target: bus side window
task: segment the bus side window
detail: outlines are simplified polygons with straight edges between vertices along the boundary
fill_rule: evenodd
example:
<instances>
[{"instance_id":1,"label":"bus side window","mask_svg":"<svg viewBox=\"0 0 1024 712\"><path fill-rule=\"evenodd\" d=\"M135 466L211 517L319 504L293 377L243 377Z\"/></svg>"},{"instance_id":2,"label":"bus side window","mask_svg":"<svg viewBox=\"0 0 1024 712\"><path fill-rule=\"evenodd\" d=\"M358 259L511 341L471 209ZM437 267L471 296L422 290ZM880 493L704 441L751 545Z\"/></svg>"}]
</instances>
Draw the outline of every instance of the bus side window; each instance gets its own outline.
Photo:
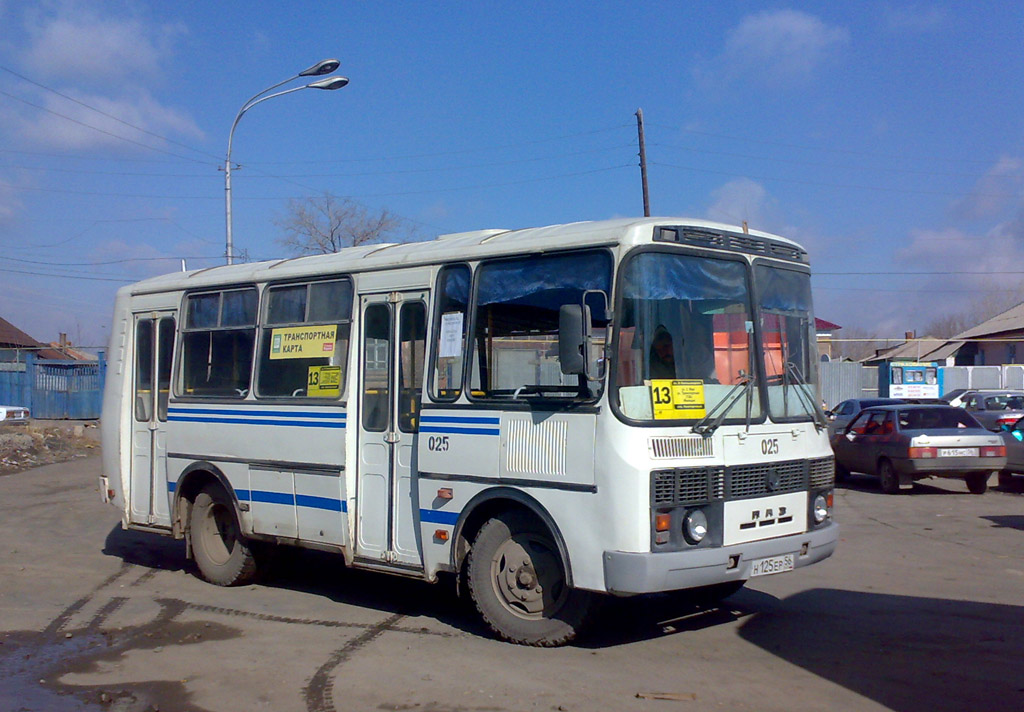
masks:
<instances>
[{"instance_id":1,"label":"bus side window","mask_svg":"<svg viewBox=\"0 0 1024 712\"><path fill-rule=\"evenodd\" d=\"M439 401L454 401L461 395L466 333L468 322L467 314L470 284L470 271L468 265L449 265L440 270L437 282L434 336L434 365L430 392L433 399Z\"/></svg>"},{"instance_id":2,"label":"bus side window","mask_svg":"<svg viewBox=\"0 0 1024 712\"><path fill-rule=\"evenodd\" d=\"M413 433L418 432L419 414L423 381L424 352L426 341L426 310L423 302L407 303L401 307L399 329L400 333L399 352L399 404L398 423L400 431Z\"/></svg>"},{"instance_id":3,"label":"bus side window","mask_svg":"<svg viewBox=\"0 0 1024 712\"><path fill-rule=\"evenodd\" d=\"M268 286L265 313L261 325L261 339L256 381L258 397L339 399L344 391L352 304L352 288L349 279Z\"/></svg>"},{"instance_id":4,"label":"bus side window","mask_svg":"<svg viewBox=\"0 0 1024 712\"><path fill-rule=\"evenodd\" d=\"M186 296L185 326L183 330L181 367L178 394L184 396L244 398L249 391L255 336L257 293L255 288L242 288Z\"/></svg>"}]
</instances>

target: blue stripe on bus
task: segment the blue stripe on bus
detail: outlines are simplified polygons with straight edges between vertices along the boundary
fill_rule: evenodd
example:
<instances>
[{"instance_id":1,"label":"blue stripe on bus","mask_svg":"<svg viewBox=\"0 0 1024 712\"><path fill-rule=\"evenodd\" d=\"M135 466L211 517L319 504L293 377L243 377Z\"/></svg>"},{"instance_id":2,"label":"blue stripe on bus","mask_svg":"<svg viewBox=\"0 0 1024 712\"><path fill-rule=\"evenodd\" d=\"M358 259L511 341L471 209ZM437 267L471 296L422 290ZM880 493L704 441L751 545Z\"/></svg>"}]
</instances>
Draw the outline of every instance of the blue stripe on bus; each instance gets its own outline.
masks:
<instances>
[{"instance_id":1,"label":"blue stripe on bus","mask_svg":"<svg viewBox=\"0 0 1024 712\"><path fill-rule=\"evenodd\" d=\"M295 498L293 494L268 491L253 490L251 493L251 501L265 503L290 505L295 506Z\"/></svg>"},{"instance_id":2,"label":"blue stripe on bus","mask_svg":"<svg viewBox=\"0 0 1024 712\"><path fill-rule=\"evenodd\" d=\"M429 433L455 434L484 435L495 436L500 435L500 429L470 428L435 427L426 426L420 426L420 432Z\"/></svg>"},{"instance_id":3,"label":"blue stripe on bus","mask_svg":"<svg viewBox=\"0 0 1024 712\"><path fill-rule=\"evenodd\" d=\"M347 413L339 413L315 411L294 411L250 409L213 409L168 407L168 414L201 415L205 414L216 415L233 415L291 417L331 419L335 418L346 419Z\"/></svg>"},{"instance_id":4,"label":"blue stripe on bus","mask_svg":"<svg viewBox=\"0 0 1024 712\"><path fill-rule=\"evenodd\" d=\"M347 513L347 501L310 495L295 495L265 491L254 491L237 489L235 493L238 501L271 503L275 504L294 505L302 507ZM169 481L167 485L168 493L176 492L177 483Z\"/></svg>"},{"instance_id":5,"label":"blue stripe on bus","mask_svg":"<svg viewBox=\"0 0 1024 712\"><path fill-rule=\"evenodd\" d=\"M167 420L177 422L215 423L255 425L286 426L317 428L327 428L344 429L346 426L344 422L312 422L297 420L275 420L255 418L223 418L189 417L169 415Z\"/></svg>"},{"instance_id":6,"label":"blue stripe on bus","mask_svg":"<svg viewBox=\"0 0 1024 712\"><path fill-rule=\"evenodd\" d=\"M347 502L335 499L308 495L296 495L295 497L297 506L340 512L347 512Z\"/></svg>"},{"instance_id":7,"label":"blue stripe on bus","mask_svg":"<svg viewBox=\"0 0 1024 712\"><path fill-rule=\"evenodd\" d=\"M424 414L420 417L422 422L439 423L462 424L496 425L500 425L500 417L480 416L441 416Z\"/></svg>"},{"instance_id":8,"label":"blue stripe on bus","mask_svg":"<svg viewBox=\"0 0 1024 712\"><path fill-rule=\"evenodd\" d=\"M422 522L452 525L456 524L459 516L459 512L452 512L436 510L420 509L420 517Z\"/></svg>"}]
</instances>

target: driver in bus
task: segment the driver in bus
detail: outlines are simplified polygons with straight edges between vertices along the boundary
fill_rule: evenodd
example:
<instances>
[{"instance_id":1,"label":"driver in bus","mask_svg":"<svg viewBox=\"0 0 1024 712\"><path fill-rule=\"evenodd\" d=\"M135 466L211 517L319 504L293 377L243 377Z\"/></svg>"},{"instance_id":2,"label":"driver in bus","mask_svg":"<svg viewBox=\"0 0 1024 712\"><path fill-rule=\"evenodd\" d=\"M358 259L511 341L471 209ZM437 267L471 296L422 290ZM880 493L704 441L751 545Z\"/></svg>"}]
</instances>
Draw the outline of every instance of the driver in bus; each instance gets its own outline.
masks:
<instances>
[{"instance_id":1,"label":"driver in bus","mask_svg":"<svg viewBox=\"0 0 1024 712\"><path fill-rule=\"evenodd\" d=\"M656 328L650 351L649 366L649 378L654 379L670 379L676 377L673 341L671 335L662 324Z\"/></svg>"}]
</instances>

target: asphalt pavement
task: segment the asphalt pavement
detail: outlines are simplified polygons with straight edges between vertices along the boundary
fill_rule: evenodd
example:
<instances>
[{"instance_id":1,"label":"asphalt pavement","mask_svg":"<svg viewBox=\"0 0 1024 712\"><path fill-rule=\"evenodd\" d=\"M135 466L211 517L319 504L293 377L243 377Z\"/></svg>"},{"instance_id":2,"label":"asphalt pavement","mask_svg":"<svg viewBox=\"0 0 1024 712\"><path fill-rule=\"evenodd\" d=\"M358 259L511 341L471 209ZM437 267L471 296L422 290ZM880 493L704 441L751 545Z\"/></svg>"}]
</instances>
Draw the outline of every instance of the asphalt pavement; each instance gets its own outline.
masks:
<instances>
[{"instance_id":1,"label":"asphalt pavement","mask_svg":"<svg viewBox=\"0 0 1024 712\"><path fill-rule=\"evenodd\" d=\"M836 555L819 566L757 579L717 607L700 607L681 595L612 601L579 644L552 650L518 647L494 640L447 586L346 569L330 554L292 550L279 557L271 574L258 584L225 590L198 580L179 541L121 529L117 511L99 502L97 457L0 477L0 711L178 711L193 712L415 710L420 712L686 710L1024 710L1024 478L975 497L959 481L926 481L907 494L883 496L872 478L855 476L836 492L836 515L844 529Z\"/></svg>"}]
</instances>

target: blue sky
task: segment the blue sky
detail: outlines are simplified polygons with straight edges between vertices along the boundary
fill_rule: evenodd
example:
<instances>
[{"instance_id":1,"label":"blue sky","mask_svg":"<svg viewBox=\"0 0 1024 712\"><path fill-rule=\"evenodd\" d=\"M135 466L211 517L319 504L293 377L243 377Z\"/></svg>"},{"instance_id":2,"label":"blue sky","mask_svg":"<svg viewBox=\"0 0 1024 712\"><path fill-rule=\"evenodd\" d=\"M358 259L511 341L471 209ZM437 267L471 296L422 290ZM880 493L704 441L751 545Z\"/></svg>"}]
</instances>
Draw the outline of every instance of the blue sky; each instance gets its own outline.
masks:
<instances>
[{"instance_id":1,"label":"blue sky","mask_svg":"<svg viewBox=\"0 0 1024 712\"><path fill-rule=\"evenodd\" d=\"M240 122L233 146L234 246L258 260L282 255L274 219L283 215L288 199L329 191L400 215L412 238L483 228L513 228L642 214L634 111L644 109L653 213L741 222L801 241L811 252L817 315L848 327L893 337L982 299L1020 302L1024 244L1024 5L1017 3L804 3L690 2L484 3L0 2L0 304L0 315L45 341L63 331L84 345L105 344L115 288L152 274L223 263L224 243L223 159L231 122L246 98L325 57L338 57L351 84L336 92L302 91L255 106Z\"/></svg>"}]
</instances>

